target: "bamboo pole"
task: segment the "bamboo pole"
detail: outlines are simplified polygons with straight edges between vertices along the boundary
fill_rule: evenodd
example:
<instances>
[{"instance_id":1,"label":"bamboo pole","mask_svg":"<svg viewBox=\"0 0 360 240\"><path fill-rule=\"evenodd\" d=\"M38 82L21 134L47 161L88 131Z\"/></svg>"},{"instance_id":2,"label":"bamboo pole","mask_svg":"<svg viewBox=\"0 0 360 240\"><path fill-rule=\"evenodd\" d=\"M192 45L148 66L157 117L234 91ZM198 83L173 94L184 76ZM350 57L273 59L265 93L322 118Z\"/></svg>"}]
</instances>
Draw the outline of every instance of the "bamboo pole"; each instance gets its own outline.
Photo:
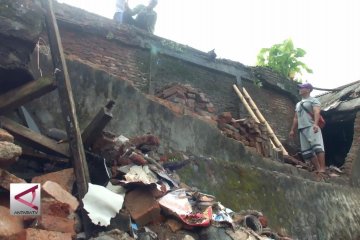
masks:
<instances>
[{"instance_id":1,"label":"bamboo pole","mask_svg":"<svg viewBox=\"0 0 360 240\"><path fill-rule=\"evenodd\" d=\"M233 87L235 91L244 105L247 110L252 117L255 121L255 122L260 123L260 121L252 109L249 105L245 98L236 85L234 83ZM270 143L271 143L273 149L275 149L277 148L272 139L270 139Z\"/></svg>"},{"instance_id":2,"label":"bamboo pole","mask_svg":"<svg viewBox=\"0 0 360 240\"><path fill-rule=\"evenodd\" d=\"M234 83L233 87L235 91L244 105L247 110L254 120L258 123L260 123L259 119L257 117L249 105L244 97L235 84Z\"/></svg>"},{"instance_id":3,"label":"bamboo pole","mask_svg":"<svg viewBox=\"0 0 360 240\"><path fill-rule=\"evenodd\" d=\"M256 114L261 123L265 124L270 134L270 136L274 142L276 146L280 148L283 153L283 155L288 155L288 153L279 140L275 134L271 127L263 116L253 100L252 99L248 93L245 88L243 88L243 92L246 100L250 103L251 107L255 110L255 114Z\"/></svg>"}]
</instances>

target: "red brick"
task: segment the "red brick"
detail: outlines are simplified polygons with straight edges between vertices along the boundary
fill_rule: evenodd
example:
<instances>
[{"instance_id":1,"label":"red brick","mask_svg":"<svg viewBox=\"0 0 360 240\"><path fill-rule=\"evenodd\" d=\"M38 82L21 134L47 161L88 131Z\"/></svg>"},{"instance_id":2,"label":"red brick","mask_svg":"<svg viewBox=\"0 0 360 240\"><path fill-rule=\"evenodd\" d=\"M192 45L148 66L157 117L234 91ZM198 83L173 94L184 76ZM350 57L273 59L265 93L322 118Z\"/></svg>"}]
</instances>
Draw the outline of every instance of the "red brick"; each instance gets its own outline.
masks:
<instances>
[{"instance_id":1,"label":"red brick","mask_svg":"<svg viewBox=\"0 0 360 240\"><path fill-rule=\"evenodd\" d=\"M0 239L7 239L9 236L20 233L23 229L23 223L21 217L14 216L10 215L10 209L2 206L0 206Z\"/></svg>"},{"instance_id":2,"label":"red brick","mask_svg":"<svg viewBox=\"0 0 360 240\"><path fill-rule=\"evenodd\" d=\"M5 130L0 128L0 141L5 141L13 143L14 141L14 137Z\"/></svg>"},{"instance_id":3,"label":"red brick","mask_svg":"<svg viewBox=\"0 0 360 240\"><path fill-rule=\"evenodd\" d=\"M19 178L5 170L1 169L0 170L0 187L1 187L9 191L10 191L10 183L26 183L26 181L20 178Z\"/></svg>"},{"instance_id":4,"label":"red brick","mask_svg":"<svg viewBox=\"0 0 360 240\"><path fill-rule=\"evenodd\" d=\"M70 205L66 203L62 203L52 198L42 198L41 201L41 210L42 214L43 214L60 217L67 217L71 214L74 212L72 211L74 210L70 209Z\"/></svg>"},{"instance_id":5,"label":"red brick","mask_svg":"<svg viewBox=\"0 0 360 240\"><path fill-rule=\"evenodd\" d=\"M161 217L160 212L160 205L152 195L149 189L143 189L139 188L129 192L126 194L124 203L125 207L130 213L131 216L138 225L143 226L153 221L155 221Z\"/></svg>"},{"instance_id":6,"label":"red brick","mask_svg":"<svg viewBox=\"0 0 360 240\"><path fill-rule=\"evenodd\" d=\"M230 124L232 120L232 114L229 112L224 112L220 114L219 119L219 120L221 119L226 123Z\"/></svg>"},{"instance_id":7,"label":"red brick","mask_svg":"<svg viewBox=\"0 0 360 240\"><path fill-rule=\"evenodd\" d=\"M39 176L35 177L32 179L32 183L40 183L42 186L46 181L50 181L58 183L61 187L70 193L72 192L73 185L75 181L75 177L73 168L68 168L70 169L65 169L60 171L54 172Z\"/></svg>"},{"instance_id":8,"label":"red brick","mask_svg":"<svg viewBox=\"0 0 360 240\"><path fill-rule=\"evenodd\" d=\"M75 234L75 223L74 219L71 219L54 216L43 214L38 219L38 227L43 230L52 231L66 233L70 233L73 237Z\"/></svg>"},{"instance_id":9,"label":"red brick","mask_svg":"<svg viewBox=\"0 0 360 240\"><path fill-rule=\"evenodd\" d=\"M54 182L50 181L46 181L45 184L42 185L42 189L46 195L50 196L54 198L58 201L62 203L67 203L73 211L75 211L79 205L79 203L76 198L66 191L58 184Z\"/></svg>"},{"instance_id":10,"label":"red brick","mask_svg":"<svg viewBox=\"0 0 360 240\"><path fill-rule=\"evenodd\" d=\"M63 233L59 232L42 230L40 229L29 228L18 234L17 234L9 238L9 240L71 240L72 238L70 233Z\"/></svg>"}]
</instances>

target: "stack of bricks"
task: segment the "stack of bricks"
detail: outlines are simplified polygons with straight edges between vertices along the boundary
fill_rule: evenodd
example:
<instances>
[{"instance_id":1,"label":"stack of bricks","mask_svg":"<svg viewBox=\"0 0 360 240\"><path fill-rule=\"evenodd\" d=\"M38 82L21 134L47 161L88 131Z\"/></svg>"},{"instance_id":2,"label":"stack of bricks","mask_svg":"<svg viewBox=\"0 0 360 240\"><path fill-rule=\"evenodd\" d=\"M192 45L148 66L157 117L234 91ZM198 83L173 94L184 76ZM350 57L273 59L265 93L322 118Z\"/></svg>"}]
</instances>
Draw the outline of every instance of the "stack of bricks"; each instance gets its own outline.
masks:
<instances>
[{"instance_id":1,"label":"stack of bricks","mask_svg":"<svg viewBox=\"0 0 360 240\"><path fill-rule=\"evenodd\" d=\"M198 113L199 115L206 116L210 116L214 114L215 110L214 105L210 101L204 94L199 91L188 85L183 85L177 83L171 84L164 87L156 92L156 96L160 98L165 99L174 103L179 104L194 112Z\"/></svg>"},{"instance_id":2,"label":"stack of bricks","mask_svg":"<svg viewBox=\"0 0 360 240\"><path fill-rule=\"evenodd\" d=\"M232 138L240 142L246 146L252 147L256 148L257 152L266 157L269 157L270 155L271 148L269 135L265 125L260 123L255 122L255 120L248 118L236 120L233 118L230 112L225 112L219 115L217 120L218 124L218 128L228 137Z\"/></svg>"}]
</instances>

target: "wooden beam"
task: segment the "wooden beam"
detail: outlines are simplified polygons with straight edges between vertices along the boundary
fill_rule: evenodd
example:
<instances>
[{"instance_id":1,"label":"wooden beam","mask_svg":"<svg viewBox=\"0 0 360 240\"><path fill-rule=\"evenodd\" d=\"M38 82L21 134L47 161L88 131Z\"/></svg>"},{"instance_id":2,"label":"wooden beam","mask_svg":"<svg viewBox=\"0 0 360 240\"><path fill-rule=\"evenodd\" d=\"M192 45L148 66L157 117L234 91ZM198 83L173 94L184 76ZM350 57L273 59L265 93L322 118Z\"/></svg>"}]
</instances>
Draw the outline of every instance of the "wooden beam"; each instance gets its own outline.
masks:
<instances>
[{"instance_id":1,"label":"wooden beam","mask_svg":"<svg viewBox=\"0 0 360 240\"><path fill-rule=\"evenodd\" d=\"M42 77L42 78L30 82L26 84L0 95L0 114L3 114L19 107L26 103L31 101L55 89L56 87L55 83L52 78Z\"/></svg>"},{"instance_id":2,"label":"wooden beam","mask_svg":"<svg viewBox=\"0 0 360 240\"><path fill-rule=\"evenodd\" d=\"M70 78L67 67L59 31L54 13L52 0L42 0L42 5L45 11L45 20L53 64L55 77L57 83L63 117L65 122L67 132L69 139L69 145L72 158L72 163L75 171L77 187L80 200L84 197L87 192L90 179L84 149L82 142L81 134L77 118L75 105L72 90Z\"/></svg>"},{"instance_id":3,"label":"wooden beam","mask_svg":"<svg viewBox=\"0 0 360 240\"><path fill-rule=\"evenodd\" d=\"M89 124L84 130L82 134L82 137L84 146L91 146L98 137L99 137L106 126L109 123L113 116L111 112L112 106L113 108L114 101L111 100L106 106L101 109Z\"/></svg>"},{"instance_id":4,"label":"wooden beam","mask_svg":"<svg viewBox=\"0 0 360 240\"><path fill-rule=\"evenodd\" d=\"M16 140L26 145L34 148L44 152L51 153L60 154L61 156L69 158L70 156L69 151L68 144L57 144L57 142L45 136L35 132L23 126L12 120L2 116L0 116L0 123L3 128L8 131L14 136Z\"/></svg>"}]
</instances>

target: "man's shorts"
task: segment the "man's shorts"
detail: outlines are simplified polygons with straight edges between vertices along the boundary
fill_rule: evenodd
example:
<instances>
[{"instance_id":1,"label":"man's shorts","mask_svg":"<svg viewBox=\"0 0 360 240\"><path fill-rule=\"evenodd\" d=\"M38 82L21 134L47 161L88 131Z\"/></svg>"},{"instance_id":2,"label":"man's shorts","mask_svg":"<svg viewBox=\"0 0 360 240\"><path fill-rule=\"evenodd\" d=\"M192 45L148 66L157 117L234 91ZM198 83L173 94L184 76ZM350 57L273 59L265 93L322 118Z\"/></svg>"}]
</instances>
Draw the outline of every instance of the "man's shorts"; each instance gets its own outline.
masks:
<instances>
[{"instance_id":1,"label":"man's shorts","mask_svg":"<svg viewBox=\"0 0 360 240\"><path fill-rule=\"evenodd\" d=\"M299 129L299 133L301 148L301 152L304 159L308 159L312 158L315 154L319 153L324 152L324 147L322 135L320 128L318 132L314 133L312 125L311 127L303 128L304 129Z\"/></svg>"}]
</instances>

